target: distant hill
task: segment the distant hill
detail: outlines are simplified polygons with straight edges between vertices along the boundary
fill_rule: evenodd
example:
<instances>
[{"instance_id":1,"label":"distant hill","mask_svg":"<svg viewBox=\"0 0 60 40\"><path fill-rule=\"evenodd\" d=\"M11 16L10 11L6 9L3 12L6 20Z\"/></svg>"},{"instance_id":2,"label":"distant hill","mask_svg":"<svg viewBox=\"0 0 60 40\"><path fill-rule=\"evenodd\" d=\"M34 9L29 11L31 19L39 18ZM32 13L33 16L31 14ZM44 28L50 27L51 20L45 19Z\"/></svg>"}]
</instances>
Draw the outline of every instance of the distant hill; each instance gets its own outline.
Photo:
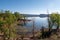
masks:
<instances>
[{"instance_id":1,"label":"distant hill","mask_svg":"<svg viewBox=\"0 0 60 40\"><path fill-rule=\"evenodd\" d=\"M38 15L28 14L20 14L26 17L39 17L43 18L44 17L48 17L48 14L42 14Z\"/></svg>"},{"instance_id":2,"label":"distant hill","mask_svg":"<svg viewBox=\"0 0 60 40\"><path fill-rule=\"evenodd\" d=\"M44 17L48 17L48 14L40 14L39 17L43 18Z\"/></svg>"},{"instance_id":3,"label":"distant hill","mask_svg":"<svg viewBox=\"0 0 60 40\"><path fill-rule=\"evenodd\" d=\"M20 14L26 17L38 17L39 15L27 14Z\"/></svg>"}]
</instances>

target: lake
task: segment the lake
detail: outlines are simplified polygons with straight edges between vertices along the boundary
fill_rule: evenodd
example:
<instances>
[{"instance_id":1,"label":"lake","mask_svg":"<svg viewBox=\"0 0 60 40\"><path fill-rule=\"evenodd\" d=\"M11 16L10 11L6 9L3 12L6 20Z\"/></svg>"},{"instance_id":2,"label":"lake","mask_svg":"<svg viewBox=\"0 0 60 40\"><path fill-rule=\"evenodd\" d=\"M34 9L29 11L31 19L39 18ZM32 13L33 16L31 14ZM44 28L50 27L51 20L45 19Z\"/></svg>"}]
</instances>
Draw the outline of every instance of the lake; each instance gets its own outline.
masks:
<instances>
[{"instance_id":1,"label":"lake","mask_svg":"<svg viewBox=\"0 0 60 40\"><path fill-rule=\"evenodd\" d=\"M35 29L40 29L43 25L46 29L48 26L48 22L47 17L43 18L37 17L29 17L26 19L34 20L34 23ZM29 21L31 22L27 22L26 25L27 29L30 29L31 30L33 25L33 21Z\"/></svg>"}]
</instances>

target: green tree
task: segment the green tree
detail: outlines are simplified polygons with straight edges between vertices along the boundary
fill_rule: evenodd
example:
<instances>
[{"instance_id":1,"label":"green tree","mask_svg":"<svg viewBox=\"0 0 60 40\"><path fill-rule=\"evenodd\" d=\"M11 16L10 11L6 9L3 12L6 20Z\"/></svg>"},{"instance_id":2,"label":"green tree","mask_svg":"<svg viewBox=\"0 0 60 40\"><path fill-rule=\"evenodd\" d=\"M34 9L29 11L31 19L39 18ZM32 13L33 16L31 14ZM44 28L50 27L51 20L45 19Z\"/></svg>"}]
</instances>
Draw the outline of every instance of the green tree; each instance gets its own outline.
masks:
<instances>
[{"instance_id":1,"label":"green tree","mask_svg":"<svg viewBox=\"0 0 60 40\"><path fill-rule=\"evenodd\" d=\"M15 29L13 25L14 25L16 21L16 17L15 16L12 12L8 11L4 11L6 12L0 12L0 16L1 14L0 19L0 30L4 30L1 32L4 32L4 37L7 37L9 40L11 36L12 37L13 34L14 36ZM2 26L2 24L3 24L3 25Z\"/></svg>"},{"instance_id":2,"label":"green tree","mask_svg":"<svg viewBox=\"0 0 60 40\"><path fill-rule=\"evenodd\" d=\"M23 15L19 15L21 14L18 12L14 12L14 16L15 15L17 19L23 18Z\"/></svg>"},{"instance_id":3,"label":"green tree","mask_svg":"<svg viewBox=\"0 0 60 40\"><path fill-rule=\"evenodd\" d=\"M5 40L5 38L9 38L7 39L10 40L10 38L12 38L16 37L16 30L17 32L15 25L17 25L17 20L23 18L23 16L18 13L20 12L15 12L13 13L8 10L6 11L1 11L0 14L0 31L4 33L4 39Z\"/></svg>"},{"instance_id":4,"label":"green tree","mask_svg":"<svg viewBox=\"0 0 60 40\"><path fill-rule=\"evenodd\" d=\"M10 39L12 36L13 32L12 32L14 29L12 25L13 24L15 23L16 19L15 15L14 15L10 12L9 11L5 11L5 20L7 24L8 30L7 28L7 33L9 29L9 35L8 39Z\"/></svg>"},{"instance_id":5,"label":"green tree","mask_svg":"<svg viewBox=\"0 0 60 40\"><path fill-rule=\"evenodd\" d=\"M59 28L60 24L59 26L60 22L60 14L58 13L53 13L50 15L50 19L53 25L55 24L57 27L58 30Z\"/></svg>"}]
</instances>

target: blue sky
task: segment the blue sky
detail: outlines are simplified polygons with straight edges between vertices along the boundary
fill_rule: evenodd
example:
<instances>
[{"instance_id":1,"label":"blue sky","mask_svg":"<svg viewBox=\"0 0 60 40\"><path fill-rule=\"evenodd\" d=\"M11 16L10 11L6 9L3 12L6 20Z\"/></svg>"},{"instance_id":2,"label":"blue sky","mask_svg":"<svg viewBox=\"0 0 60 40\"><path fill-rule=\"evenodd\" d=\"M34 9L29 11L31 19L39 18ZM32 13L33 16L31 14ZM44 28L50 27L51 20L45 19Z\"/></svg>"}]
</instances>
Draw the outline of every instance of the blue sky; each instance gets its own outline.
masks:
<instances>
[{"instance_id":1,"label":"blue sky","mask_svg":"<svg viewBox=\"0 0 60 40\"><path fill-rule=\"evenodd\" d=\"M54 12L59 12L60 10L60 0L0 0L0 10L9 10L13 12L17 11L18 12L26 14L36 14L47 13L47 8L49 11L49 13Z\"/></svg>"}]
</instances>

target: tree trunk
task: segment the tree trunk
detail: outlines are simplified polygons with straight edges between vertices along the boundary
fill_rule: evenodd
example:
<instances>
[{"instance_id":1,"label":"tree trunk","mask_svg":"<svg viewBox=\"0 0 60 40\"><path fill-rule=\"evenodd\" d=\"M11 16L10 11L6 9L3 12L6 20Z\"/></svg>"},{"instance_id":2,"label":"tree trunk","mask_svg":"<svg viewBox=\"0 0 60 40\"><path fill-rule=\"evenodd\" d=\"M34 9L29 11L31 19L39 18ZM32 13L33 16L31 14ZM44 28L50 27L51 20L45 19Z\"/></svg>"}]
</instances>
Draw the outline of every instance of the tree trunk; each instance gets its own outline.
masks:
<instances>
[{"instance_id":1,"label":"tree trunk","mask_svg":"<svg viewBox=\"0 0 60 40\"><path fill-rule=\"evenodd\" d=\"M59 24L56 29L57 31L58 33L59 31Z\"/></svg>"}]
</instances>

